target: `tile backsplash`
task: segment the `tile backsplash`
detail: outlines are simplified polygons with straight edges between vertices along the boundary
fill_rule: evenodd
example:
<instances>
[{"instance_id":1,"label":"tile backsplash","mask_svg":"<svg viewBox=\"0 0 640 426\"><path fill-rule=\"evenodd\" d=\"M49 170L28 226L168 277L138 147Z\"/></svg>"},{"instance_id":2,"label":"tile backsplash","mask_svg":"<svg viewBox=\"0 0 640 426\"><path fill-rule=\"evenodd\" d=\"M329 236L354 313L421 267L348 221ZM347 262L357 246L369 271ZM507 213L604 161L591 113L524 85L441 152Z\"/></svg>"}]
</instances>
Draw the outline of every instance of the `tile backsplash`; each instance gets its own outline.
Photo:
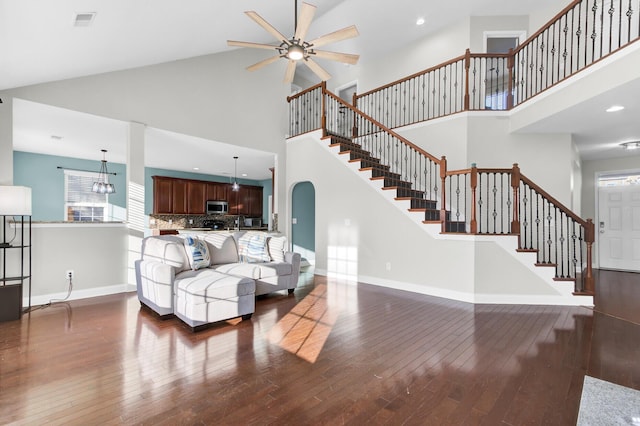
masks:
<instances>
[{"instance_id":1,"label":"tile backsplash","mask_svg":"<svg viewBox=\"0 0 640 426\"><path fill-rule=\"evenodd\" d=\"M235 220L239 217L235 215L173 215L167 214L155 215L151 214L149 217L149 229L177 229L200 228L204 227L204 221L209 221L213 220L225 222L224 228L228 228L231 229L235 227ZM245 223L241 222L239 226L243 227ZM189 223L190 219L194 223ZM241 216L241 220L245 217ZM264 224L265 228L268 225Z\"/></svg>"}]
</instances>

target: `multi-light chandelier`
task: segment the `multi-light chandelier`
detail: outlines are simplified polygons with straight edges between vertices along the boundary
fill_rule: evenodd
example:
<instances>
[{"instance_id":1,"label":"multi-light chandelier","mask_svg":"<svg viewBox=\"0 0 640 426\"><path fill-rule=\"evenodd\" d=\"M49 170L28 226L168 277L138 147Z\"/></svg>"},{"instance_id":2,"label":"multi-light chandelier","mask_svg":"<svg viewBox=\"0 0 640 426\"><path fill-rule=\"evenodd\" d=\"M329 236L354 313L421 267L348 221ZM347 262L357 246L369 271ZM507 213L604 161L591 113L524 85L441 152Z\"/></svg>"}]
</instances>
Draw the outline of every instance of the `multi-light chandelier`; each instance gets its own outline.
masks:
<instances>
[{"instance_id":1,"label":"multi-light chandelier","mask_svg":"<svg viewBox=\"0 0 640 426\"><path fill-rule=\"evenodd\" d=\"M108 183L108 177L109 173L107 167L106 154L107 150L102 149L103 157L101 161L101 167L99 172L97 181L94 182L92 186L92 191L97 193L104 194L108 194L115 193L115 187L112 183Z\"/></svg>"}]
</instances>

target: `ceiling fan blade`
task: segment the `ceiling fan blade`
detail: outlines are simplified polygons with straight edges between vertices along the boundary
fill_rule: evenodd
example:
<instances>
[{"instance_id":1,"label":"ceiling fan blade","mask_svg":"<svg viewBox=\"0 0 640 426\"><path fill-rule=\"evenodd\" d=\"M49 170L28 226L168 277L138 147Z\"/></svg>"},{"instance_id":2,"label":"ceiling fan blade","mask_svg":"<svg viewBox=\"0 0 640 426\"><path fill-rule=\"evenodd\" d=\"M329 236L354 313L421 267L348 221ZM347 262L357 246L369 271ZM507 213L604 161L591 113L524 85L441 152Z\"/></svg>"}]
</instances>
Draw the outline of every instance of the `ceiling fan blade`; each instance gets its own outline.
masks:
<instances>
[{"instance_id":1,"label":"ceiling fan blade","mask_svg":"<svg viewBox=\"0 0 640 426\"><path fill-rule=\"evenodd\" d=\"M298 40L302 40L306 37L307 33L316 11L316 6L303 2L301 10L298 18L297 25L294 38Z\"/></svg>"},{"instance_id":2,"label":"ceiling fan blade","mask_svg":"<svg viewBox=\"0 0 640 426\"><path fill-rule=\"evenodd\" d=\"M259 69L265 66L277 61L280 57L278 54L277 56L271 57L261 61L246 68L249 71L254 71Z\"/></svg>"},{"instance_id":3,"label":"ceiling fan blade","mask_svg":"<svg viewBox=\"0 0 640 426\"><path fill-rule=\"evenodd\" d=\"M290 60L289 59L285 74L284 83L289 83L293 82L295 72L296 68L296 61Z\"/></svg>"},{"instance_id":4,"label":"ceiling fan blade","mask_svg":"<svg viewBox=\"0 0 640 426\"><path fill-rule=\"evenodd\" d=\"M254 48L263 49L274 50L278 47L271 45L258 43L248 42L237 41L231 40L227 40L228 47L229 46L234 46L241 47Z\"/></svg>"},{"instance_id":5,"label":"ceiling fan blade","mask_svg":"<svg viewBox=\"0 0 640 426\"><path fill-rule=\"evenodd\" d=\"M350 64L355 65L359 59L359 55L327 51L315 51L314 49L315 56L319 58L331 60Z\"/></svg>"},{"instance_id":6,"label":"ceiling fan blade","mask_svg":"<svg viewBox=\"0 0 640 426\"><path fill-rule=\"evenodd\" d=\"M272 35L280 42L286 42L289 44L287 37L286 37L254 11L246 11L245 14L251 18L268 32Z\"/></svg>"},{"instance_id":7,"label":"ceiling fan blade","mask_svg":"<svg viewBox=\"0 0 640 426\"><path fill-rule=\"evenodd\" d=\"M319 47L331 43L355 37L359 35L359 33L355 25L350 26L342 29L325 35L313 40L308 43L314 47Z\"/></svg>"},{"instance_id":8,"label":"ceiling fan blade","mask_svg":"<svg viewBox=\"0 0 640 426\"><path fill-rule=\"evenodd\" d=\"M304 61L304 63L323 81L325 81L331 78L331 75L319 65L311 59L309 58Z\"/></svg>"}]
</instances>

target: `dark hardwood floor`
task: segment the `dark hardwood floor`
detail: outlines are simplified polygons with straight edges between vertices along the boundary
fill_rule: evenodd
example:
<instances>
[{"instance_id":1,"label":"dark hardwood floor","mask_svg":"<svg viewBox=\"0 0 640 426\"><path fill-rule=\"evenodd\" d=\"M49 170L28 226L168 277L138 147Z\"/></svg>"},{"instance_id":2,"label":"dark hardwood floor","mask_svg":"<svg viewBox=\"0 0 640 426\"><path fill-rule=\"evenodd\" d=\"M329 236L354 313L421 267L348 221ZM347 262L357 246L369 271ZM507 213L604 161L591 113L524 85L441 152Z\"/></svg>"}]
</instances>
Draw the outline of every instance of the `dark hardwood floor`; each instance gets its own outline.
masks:
<instances>
[{"instance_id":1,"label":"dark hardwood floor","mask_svg":"<svg viewBox=\"0 0 640 426\"><path fill-rule=\"evenodd\" d=\"M64 303L26 313L21 320L0 323L0 424L228 424L233 425L302 424L469 424L508 425L539 424L570 425L576 422L584 374L640 390L640 308L640 274L598 272L596 309L581 307L470 304L362 284L352 285L309 275L293 296L278 293L259 298L253 318L248 321L230 320L194 334L177 319L162 320L139 305L134 292Z\"/></svg>"}]
</instances>

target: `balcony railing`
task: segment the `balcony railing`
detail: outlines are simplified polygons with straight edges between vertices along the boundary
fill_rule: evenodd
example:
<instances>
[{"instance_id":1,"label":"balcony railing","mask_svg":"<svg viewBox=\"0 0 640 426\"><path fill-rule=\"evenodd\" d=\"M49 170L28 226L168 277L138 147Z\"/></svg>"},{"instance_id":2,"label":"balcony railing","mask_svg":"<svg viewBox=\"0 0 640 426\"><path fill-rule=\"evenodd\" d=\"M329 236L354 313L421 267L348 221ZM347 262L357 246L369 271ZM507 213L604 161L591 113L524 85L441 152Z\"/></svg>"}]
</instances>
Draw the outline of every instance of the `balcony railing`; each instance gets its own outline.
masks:
<instances>
[{"instance_id":1,"label":"balcony railing","mask_svg":"<svg viewBox=\"0 0 640 426\"><path fill-rule=\"evenodd\" d=\"M538 31L514 50L506 54L476 54L467 50L465 54L444 63L364 93L354 95L353 105L382 124L392 129L465 111L480 110L508 110L524 102L637 40L640 36L640 0L575 0Z\"/></svg>"}]
</instances>

